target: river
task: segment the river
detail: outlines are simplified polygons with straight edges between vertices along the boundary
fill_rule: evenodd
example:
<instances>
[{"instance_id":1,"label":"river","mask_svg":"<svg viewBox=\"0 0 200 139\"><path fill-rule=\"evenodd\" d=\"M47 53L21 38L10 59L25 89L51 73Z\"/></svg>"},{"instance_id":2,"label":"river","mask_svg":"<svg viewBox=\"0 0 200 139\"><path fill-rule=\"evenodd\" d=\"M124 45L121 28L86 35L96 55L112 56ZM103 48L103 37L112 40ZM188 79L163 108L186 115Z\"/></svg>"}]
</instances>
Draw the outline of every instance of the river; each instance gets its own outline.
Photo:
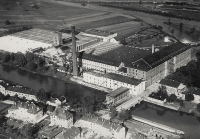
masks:
<instances>
[{"instance_id":1,"label":"river","mask_svg":"<svg viewBox=\"0 0 200 139\"><path fill-rule=\"evenodd\" d=\"M13 82L17 84L23 85L23 86L31 88L35 90L43 89L46 91L50 92L55 93L66 96L66 98L74 99L74 98L78 99L82 98L86 96L96 96L100 98L101 99L105 99L105 95L106 93L101 91L86 87L82 85L74 83L67 83L63 81L52 77L36 74L26 71L19 69L14 68L6 65L1 65L0 63L0 78L2 78Z\"/></svg>"},{"instance_id":2,"label":"river","mask_svg":"<svg viewBox=\"0 0 200 139\"><path fill-rule=\"evenodd\" d=\"M152 121L172 127L185 132L185 138L183 139L199 139L200 137L200 118L198 118L195 116L181 112L179 112L165 108L151 104L144 102L143 101L140 105L136 105L136 108L132 108L131 110L133 115L135 115Z\"/></svg>"}]
</instances>

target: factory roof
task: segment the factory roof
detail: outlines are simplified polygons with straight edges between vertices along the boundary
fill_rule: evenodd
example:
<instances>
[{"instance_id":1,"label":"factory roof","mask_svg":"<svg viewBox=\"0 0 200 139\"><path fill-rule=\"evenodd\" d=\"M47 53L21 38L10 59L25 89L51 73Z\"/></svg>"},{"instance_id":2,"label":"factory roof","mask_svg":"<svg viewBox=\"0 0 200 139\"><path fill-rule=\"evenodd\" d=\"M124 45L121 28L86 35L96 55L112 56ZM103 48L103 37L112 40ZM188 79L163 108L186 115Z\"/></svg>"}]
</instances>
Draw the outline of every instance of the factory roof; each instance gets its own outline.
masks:
<instances>
[{"instance_id":1,"label":"factory roof","mask_svg":"<svg viewBox=\"0 0 200 139\"><path fill-rule=\"evenodd\" d=\"M115 97L123 93L128 91L130 89L123 87L121 87L117 89L106 95L108 96Z\"/></svg>"},{"instance_id":2,"label":"factory roof","mask_svg":"<svg viewBox=\"0 0 200 139\"><path fill-rule=\"evenodd\" d=\"M114 34L114 33L106 31L99 30L93 29L85 31L85 33L94 35L106 37L110 35Z\"/></svg>"},{"instance_id":3,"label":"factory roof","mask_svg":"<svg viewBox=\"0 0 200 139\"><path fill-rule=\"evenodd\" d=\"M110 79L119 81L125 83L134 85L138 85L143 81L138 79L137 79L125 76L117 74L112 73L108 73L104 75L105 78L109 78Z\"/></svg>"},{"instance_id":4,"label":"factory roof","mask_svg":"<svg viewBox=\"0 0 200 139\"><path fill-rule=\"evenodd\" d=\"M162 79L159 83L162 85L169 86L174 88L178 88L181 83L179 82L168 79Z\"/></svg>"},{"instance_id":5,"label":"factory roof","mask_svg":"<svg viewBox=\"0 0 200 139\"><path fill-rule=\"evenodd\" d=\"M80 52L79 54L78 52L78 57L82 59L90 60L96 62L100 63L114 66L118 67L121 63L120 61L109 59L101 56L97 56L89 54L83 53L85 52Z\"/></svg>"},{"instance_id":6,"label":"factory roof","mask_svg":"<svg viewBox=\"0 0 200 139\"><path fill-rule=\"evenodd\" d=\"M153 68L159 65L165 61L166 61L175 56L189 49L190 48L192 47L189 45L184 44L180 42L176 42L178 43L175 43L167 47L166 47L159 51L145 57L143 59Z\"/></svg>"}]
</instances>

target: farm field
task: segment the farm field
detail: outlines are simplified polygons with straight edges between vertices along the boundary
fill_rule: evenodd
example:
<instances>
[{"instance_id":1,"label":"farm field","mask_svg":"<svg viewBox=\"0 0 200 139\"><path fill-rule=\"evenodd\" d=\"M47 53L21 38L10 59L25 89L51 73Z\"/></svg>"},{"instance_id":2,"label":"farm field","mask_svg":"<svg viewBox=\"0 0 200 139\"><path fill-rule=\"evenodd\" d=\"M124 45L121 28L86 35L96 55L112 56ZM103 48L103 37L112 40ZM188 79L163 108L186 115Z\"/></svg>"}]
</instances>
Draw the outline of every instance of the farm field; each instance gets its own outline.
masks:
<instances>
[{"instance_id":1,"label":"farm field","mask_svg":"<svg viewBox=\"0 0 200 139\"><path fill-rule=\"evenodd\" d=\"M126 17L120 16L115 16L117 17L107 18L109 19L104 19L96 21L90 22L86 22L82 24L75 24L77 27L87 29L95 28L104 26L117 24L125 22L131 21L132 19Z\"/></svg>"}]
</instances>

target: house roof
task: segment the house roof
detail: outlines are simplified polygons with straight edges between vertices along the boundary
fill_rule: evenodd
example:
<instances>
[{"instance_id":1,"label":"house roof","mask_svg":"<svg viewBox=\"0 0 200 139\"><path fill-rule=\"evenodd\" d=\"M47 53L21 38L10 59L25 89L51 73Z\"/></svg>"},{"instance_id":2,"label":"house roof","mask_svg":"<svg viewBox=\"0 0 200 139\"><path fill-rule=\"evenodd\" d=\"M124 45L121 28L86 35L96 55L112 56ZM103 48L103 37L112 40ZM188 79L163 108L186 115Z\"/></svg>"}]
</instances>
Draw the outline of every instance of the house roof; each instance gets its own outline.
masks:
<instances>
[{"instance_id":1,"label":"house roof","mask_svg":"<svg viewBox=\"0 0 200 139\"><path fill-rule=\"evenodd\" d=\"M161 50L154 53L143 58L149 65L153 68L159 65L165 61L166 61L175 56L191 48L191 46L186 44L180 43L182 42L179 42L175 43L169 46L162 49Z\"/></svg>"},{"instance_id":2,"label":"house roof","mask_svg":"<svg viewBox=\"0 0 200 139\"><path fill-rule=\"evenodd\" d=\"M46 137L50 138L51 139L58 135L60 133L64 130L64 128L56 126L53 126L46 129L46 130L41 133Z\"/></svg>"},{"instance_id":3,"label":"house roof","mask_svg":"<svg viewBox=\"0 0 200 139\"><path fill-rule=\"evenodd\" d=\"M106 78L107 78L115 80L126 83L134 85L138 85L143 81L138 79L137 79L125 76L117 74L112 73L108 73L103 76Z\"/></svg>"},{"instance_id":4,"label":"house roof","mask_svg":"<svg viewBox=\"0 0 200 139\"><path fill-rule=\"evenodd\" d=\"M65 132L63 134L65 139L73 138L80 134L80 132L79 128L72 126L74 127L72 127Z\"/></svg>"},{"instance_id":5,"label":"house roof","mask_svg":"<svg viewBox=\"0 0 200 139\"><path fill-rule=\"evenodd\" d=\"M58 118L66 120L73 117L73 114L63 108L59 108L61 107L58 108L51 114L57 116Z\"/></svg>"},{"instance_id":6,"label":"house roof","mask_svg":"<svg viewBox=\"0 0 200 139\"><path fill-rule=\"evenodd\" d=\"M106 95L108 96L115 97L123 93L128 91L130 89L123 87L121 87L117 89Z\"/></svg>"},{"instance_id":7,"label":"house roof","mask_svg":"<svg viewBox=\"0 0 200 139\"><path fill-rule=\"evenodd\" d=\"M82 116L82 120L83 120L93 123L97 124L105 128L109 129L113 129L117 132L119 132L121 128L123 128L121 125L114 123L108 120L106 120L96 116L92 116L86 115L83 117Z\"/></svg>"},{"instance_id":8,"label":"house roof","mask_svg":"<svg viewBox=\"0 0 200 139\"><path fill-rule=\"evenodd\" d=\"M88 54L87 54L83 52L79 52L78 54L78 58L83 59L84 59L100 63L114 66L118 67L121 63L121 62L116 60L110 59L104 57Z\"/></svg>"},{"instance_id":9,"label":"house roof","mask_svg":"<svg viewBox=\"0 0 200 139\"><path fill-rule=\"evenodd\" d=\"M25 102L17 101L16 104L14 104L13 108L16 109L18 109L20 107L28 110L27 111L27 112L33 114L35 114L42 110L43 109L41 109L36 105L32 102L31 103L27 102Z\"/></svg>"},{"instance_id":10,"label":"house roof","mask_svg":"<svg viewBox=\"0 0 200 139\"><path fill-rule=\"evenodd\" d=\"M162 79L160 82L161 85L169 86L174 88L178 88L181 83L179 82L168 79Z\"/></svg>"}]
</instances>

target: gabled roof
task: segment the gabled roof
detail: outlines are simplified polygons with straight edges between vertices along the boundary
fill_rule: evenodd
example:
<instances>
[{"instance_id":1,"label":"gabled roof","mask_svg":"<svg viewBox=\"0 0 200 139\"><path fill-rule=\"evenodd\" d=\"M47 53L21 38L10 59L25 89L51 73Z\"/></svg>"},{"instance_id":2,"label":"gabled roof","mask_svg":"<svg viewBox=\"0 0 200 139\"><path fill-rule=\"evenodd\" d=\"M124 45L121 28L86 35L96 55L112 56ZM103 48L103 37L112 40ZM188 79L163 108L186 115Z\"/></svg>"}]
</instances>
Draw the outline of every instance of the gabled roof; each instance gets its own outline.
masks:
<instances>
[{"instance_id":1,"label":"gabled roof","mask_svg":"<svg viewBox=\"0 0 200 139\"><path fill-rule=\"evenodd\" d=\"M125 87L122 87L118 88L110 93L106 95L108 96L115 97L123 93L128 91L129 89Z\"/></svg>"},{"instance_id":2,"label":"gabled roof","mask_svg":"<svg viewBox=\"0 0 200 139\"><path fill-rule=\"evenodd\" d=\"M164 48L159 51L145 57L143 59L153 68L159 65L165 61L166 61L179 54L191 48L191 46L189 45L184 44L180 42L176 42L178 43L175 43L169 46Z\"/></svg>"},{"instance_id":3,"label":"gabled roof","mask_svg":"<svg viewBox=\"0 0 200 139\"><path fill-rule=\"evenodd\" d=\"M73 114L63 108L58 108L50 115L54 115L61 119L68 120L68 119L73 117Z\"/></svg>"},{"instance_id":4,"label":"gabled roof","mask_svg":"<svg viewBox=\"0 0 200 139\"><path fill-rule=\"evenodd\" d=\"M32 103L26 102L17 101L16 104L14 104L13 108L18 109L20 107L28 110L27 111L27 112L33 114L35 114L42 110L42 108L41 110L38 106L31 102Z\"/></svg>"},{"instance_id":5,"label":"gabled roof","mask_svg":"<svg viewBox=\"0 0 200 139\"><path fill-rule=\"evenodd\" d=\"M79 128L72 126L74 127L72 127L65 132L63 134L65 139L73 138L79 135L80 133L80 132Z\"/></svg>"},{"instance_id":6,"label":"gabled roof","mask_svg":"<svg viewBox=\"0 0 200 139\"><path fill-rule=\"evenodd\" d=\"M169 86L174 88L178 88L181 83L179 82L167 79L162 79L160 82L161 85Z\"/></svg>"},{"instance_id":7,"label":"gabled roof","mask_svg":"<svg viewBox=\"0 0 200 139\"><path fill-rule=\"evenodd\" d=\"M111 73L107 73L109 74L105 74L104 77L107 78L118 81L130 84L134 85L138 85L143 81L138 79L137 79L125 76L117 74Z\"/></svg>"},{"instance_id":8,"label":"gabled roof","mask_svg":"<svg viewBox=\"0 0 200 139\"><path fill-rule=\"evenodd\" d=\"M115 60L109 59L104 57L88 54L87 54L83 52L80 52L76 55L78 55L78 58L83 59L84 59L100 63L114 66L118 67L122 62Z\"/></svg>"}]
</instances>

